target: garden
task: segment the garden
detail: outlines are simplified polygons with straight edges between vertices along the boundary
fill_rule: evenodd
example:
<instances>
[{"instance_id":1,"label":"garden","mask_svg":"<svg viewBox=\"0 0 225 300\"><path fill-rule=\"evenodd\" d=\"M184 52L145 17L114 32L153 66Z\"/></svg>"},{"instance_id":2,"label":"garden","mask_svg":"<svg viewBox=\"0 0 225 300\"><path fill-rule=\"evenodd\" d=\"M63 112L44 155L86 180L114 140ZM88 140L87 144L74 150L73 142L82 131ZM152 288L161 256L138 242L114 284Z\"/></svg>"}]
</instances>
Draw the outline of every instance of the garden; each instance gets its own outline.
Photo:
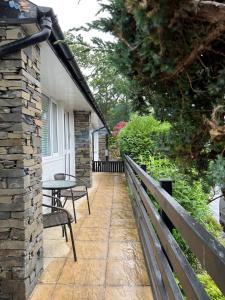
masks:
<instances>
[{"instance_id":1,"label":"garden","mask_svg":"<svg viewBox=\"0 0 225 300\"><path fill-rule=\"evenodd\" d=\"M138 164L147 166L147 172L157 181L164 178L170 178L173 183L173 195L178 202L191 214L193 218L201 224L223 244L225 245L225 241L222 237L222 228L215 219L208 205L212 198L211 180L210 173L208 181L206 181L207 176L204 178L198 177L198 169L193 168L187 173L180 162L170 155L168 148L171 127L168 122L159 122L152 116L142 116L134 115L125 128L121 130L115 142L118 143L122 153L131 156ZM189 262L197 274L200 280L205 287L211 299L225 299L208 274L202 269L200 264L178 232L174 228L173 235L184 253ZM152 197L153 204L157 204ZM215 167L213 164L212 169Z\"/></svg>"}]
</instances>

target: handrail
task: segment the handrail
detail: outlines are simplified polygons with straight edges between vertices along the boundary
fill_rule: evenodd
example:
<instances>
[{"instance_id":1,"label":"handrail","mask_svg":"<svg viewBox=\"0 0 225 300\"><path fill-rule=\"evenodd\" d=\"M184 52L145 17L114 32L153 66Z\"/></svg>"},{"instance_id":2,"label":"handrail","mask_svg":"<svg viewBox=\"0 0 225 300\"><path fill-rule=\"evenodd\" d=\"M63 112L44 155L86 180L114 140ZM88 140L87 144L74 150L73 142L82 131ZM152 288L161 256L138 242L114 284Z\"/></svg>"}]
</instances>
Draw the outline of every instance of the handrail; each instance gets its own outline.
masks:
<instances>
[{"instance_id":1,"label":"handrail","mask_svg":"<svg viewBox=\"0 0 225 300\"><path fill-rule=\"evenodd\" d=\"M158 265L158 269L161 273L162 281L168 294L168 299L182 299L174 286L171 273L164 271L162 267L162 259L168 259L188 299L210 299L207 295L175 240L155 207L149 199L148 192L152 195L159 204L162 210L172 222L174 226L180 233L183 239L185 240L204 268L213 279L223 293L225 294L225 248L204 228L191 217L188 212L151 177L138 165L128 156L125 156L125 170L127 179L133 198L134 209L136 213L140 235L143 237L144 243L152 241L151 252L153 252L155 261ZM167 255L163 258L160 251L161 259L159 257L159 251L156 251L156 240L153 243L153 239L158 239ZM156 299L163 299L162 295L162 291L156 291ZM151 282L157 280L149 269ZM148 235L144 234L146 227ZM143 247L147 253L146 247Z\"/></svg>"}]
</instances>

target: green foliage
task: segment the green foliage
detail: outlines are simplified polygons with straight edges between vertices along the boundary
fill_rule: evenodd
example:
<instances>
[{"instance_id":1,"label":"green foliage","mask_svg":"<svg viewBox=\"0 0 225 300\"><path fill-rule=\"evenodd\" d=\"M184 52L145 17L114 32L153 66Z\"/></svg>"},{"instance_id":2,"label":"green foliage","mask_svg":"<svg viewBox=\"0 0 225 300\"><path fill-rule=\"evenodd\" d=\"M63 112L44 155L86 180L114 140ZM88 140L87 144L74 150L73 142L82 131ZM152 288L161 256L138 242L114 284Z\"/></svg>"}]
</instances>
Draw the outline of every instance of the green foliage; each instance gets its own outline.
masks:
<instances>
[{"instance_id":1,"label":"green foliage","mask_svg":"<svg viewBox=\"0 0 225 300\"><path fill-rule=\"evenodd\" d=\"M164 141L168 132L170 127L169 123L162 123L158 121L152 116L142 116L134 115L131 120L124 129L122 129L119 135L119 145L122 152L131 156L135 159L139 158L140 154L147 156L151 154L152 155L156 154L164 145Z\"/></svg>"},{"instance_id":2,"label":"green foliage","mask_svg":"<svg viewBox=\"0 0 225 300\"><path fill-rule=\"evenodd\" d=\"M111 0L107 1L100 1L103 11L107 12L107 17L100 18L87 26L88 30L95 29L105 32L109 32L116 37L115 41L109 45L111 50L110 61L120 73L136 85L136 97L132 97L134 109L142 114L149 113L149 107L153 107L155 116L162 121L169 121L174 129L170 133L170 154L178 157L188 165L192 165L193 161L200 172L207 167L207 161L223 151L224 143L211 143L209 134L210 126L207 126L207 119L211 119L212 110L219 105L224 105L225 86L224 81L224 71L225 57L223 52L225 36L224 31L208 40L217 27L213 25L207 20L196 17L196 8L193 1L166 0L154 1L148 0L144 1L124 0ZM201 50L195 51L201 45Z\"/></svg>"},{"instance_id":3,"label":"green foliage","mask_svg":"<svg viewBox=\"0 0 225 300\"><path fill-rule=\"evenodd\" d=\"M216 221L208 207L208 203L209 193L205 192L205 183L200 179L192 180L196 172L194 168L190 171L191 175L183 172L182 168L176 162L171 160L166 154L166 145L168 142L167 138L169 133L170 127L169 123L160 123L151 116L146 116L142 117L135 115L127 125L121 132L119 136L119 144L123 153L130 155L133 158L140 164L146 164L148 173L157 181L163 178L170 178L173 182L173 196L190 214L193 218L203 226L214 236L220 239L221 233L221 227ZM197 271L201 271L201 267L197 259L181 236L177 230L173 230L173 235L193 268ZM160 207L153 201L157 208Z\"/></svg>"},{"instance_id":4,"label":"green foliage","mask_svg":"<svg viewBox=\"0 0 225 300\"><path fill-rule=\"evenodd\" d=\"M221 155L219 155L216 160L210 162L209 167L209 173L208 171L210 182L211 180L212 185L217 185L222 188L225 189L225 158Z\"/></svg>"},{"instance_id":5,"label":"green foliage","mask_svg":"<svg viewBox=\"0 0 225 300\"><path fill-rule=\"evenodd\" d=\"M202 273L204 274L199 274L198 277L200 281L203 285L207 292L210 298L210 299L215 300L225 300L225 297L215 284L213 280L211 278L207 273Z\"/></svg>"},{"instance_id":6,"label":"green foliage","mask_svg":"<svg viewBox=\"0 0 225 300\"><path fill-rule=\"evenodd\" d=\"M173 195L177 200L188 212L214 235L219 237L220 231L220 227L214 220L208 207L208 200L209 196L206 192L201 179L193 180L193 176L184 173L180 166L165 155L165 152L168 134L170 129L170 125L167 122L161 123L151 116L142 116L134 115L129 123L121 131L118 138L120 148L122 152L128 154L140 164L145 164L150 175L158 181L162 178L170 178L173 182ZM191 173L195 173L194 168Z\"/></svg>"},{"instance_id":7,"label":"green foliage","mask_svg":"<svg viewBox=\"0 0 225 300\"><path fill-rule=\"evenodd\" d=\"M212 215L208 207L208 200L209 195L205 193L202 184L201 179L193 181L188 175L184 174L176 164L172 162L168 158L164 157L155 156L155 157L150 156L147 159L140 156L140 162L147 164L147 169L150 175L158 181L159 179L164 178L170 178L173 182L173 196L192 216L196 220L200 223L210 232L215 236L219 237L221 232L221 227L215 220Z\"/></svg>"},{"instance_id":8,"label":"green foliage","mask_svg":"<svg viewBox=\"0 0 225 300\"><path fill-rule=\"evenodd\" d=\"M182 237L180 233L175 229L173 229L173 233L172 231L173 236L184 254L186 258L192 267L195 272L197 273L201 273L202 271L201 265L196 257L192 252L190 248Z\"/></svg>"},{"instance_id":9,"label":"green foliage","mask_svg":"<svg viewBox=\"0 0 225 300\"><path fill-rule=\"evenodd\" d=\"M173 197L190 213L193 218L210 232L214 236L220 241L222 229L213 216L208 206L208 202L209 194L205 193L201 180L197 180L193 181L190 177L182 172L177 165L167 158L163 157L152 157L146 158L141 157L140 162L147 165L147 169L149 174L158 181L159 179L164 178L170 178L173 182ZM178 231L174 229L173 231L173 235L189 262L192 266L197 272L201 271L201 267L198 260L192 252L189 247L183 239Z\"/></svg>"},{"instance_id":10,"label":"green foliage","mask_svg":"<svg viewBox=\"0 0 225 300\"><path fill-rule=\"evenodd\" d=\"M134 96L134 85L118 72L117 68L111 63L110 58L111 53L110 46L106 46L101 40L94 38L94 42L86 42L81 35L75 35L70 31L65 34L67 43L68 43L78 63L83 69L87 80L93 92L94 96L108 123L111 128L121 120L128 121L131 111L131 101Z\"/></svg>"}]
</instances>

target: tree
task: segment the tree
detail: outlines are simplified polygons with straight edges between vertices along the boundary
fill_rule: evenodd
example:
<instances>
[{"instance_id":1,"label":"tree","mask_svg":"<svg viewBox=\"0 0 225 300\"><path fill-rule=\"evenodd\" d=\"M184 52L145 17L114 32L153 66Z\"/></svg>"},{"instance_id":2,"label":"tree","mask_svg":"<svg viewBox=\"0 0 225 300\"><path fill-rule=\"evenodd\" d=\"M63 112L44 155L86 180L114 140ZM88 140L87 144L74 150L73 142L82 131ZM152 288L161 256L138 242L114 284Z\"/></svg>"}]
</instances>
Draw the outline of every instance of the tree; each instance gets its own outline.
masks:
<instances>
[{"instance_id":1,"label":"tree","mask_svg":"<svg viewBox=\"0 0 225 300\"><path fill-rule=\"evenodd\" d=\"M81 35L75 35L70 31L66 33L66 40L75 56L78 63L83 69L86 75L87 80L94 94L95 98L111 128L120 120L128 120L131 110L131 100L133 96L133 86L123 75L118 72L117 68L113 66L109 58L111 51L109 45L105 46L105 43L96 38L94 40L94 45L91 43L85 42Z\"/></svg>"},{"instance_id":2,"label":"tree","mask_svg":"<svg viewBox=\"0 0 225 300\"><path fill-rule=\"evenodd\" d=\"M225 62L225 4L221 2L189 0L180 1L176 0L144 0L140 1L130 0L109 0L106 5L102 2L102 10L107 11L108 17L98 19L87 26L86 30L95 29L111 33L117 38L113 46L113 52L110 58L117 70L129 80L135 81L139 92L138 97L135 98L137 110L141 109L148 112L149 106L153 107L155 115L159 120L168 121L172 124L171 137L171 152L175 156L190 164L197 163L199 170L205 169L209 159L215 158L217 154L223 152L225 143L224 116L225 70L224 66ZM220 114L215 114L218 108L220 106ZM209 134L217 132L216 137Z\"/></svg>"}]
</instances>

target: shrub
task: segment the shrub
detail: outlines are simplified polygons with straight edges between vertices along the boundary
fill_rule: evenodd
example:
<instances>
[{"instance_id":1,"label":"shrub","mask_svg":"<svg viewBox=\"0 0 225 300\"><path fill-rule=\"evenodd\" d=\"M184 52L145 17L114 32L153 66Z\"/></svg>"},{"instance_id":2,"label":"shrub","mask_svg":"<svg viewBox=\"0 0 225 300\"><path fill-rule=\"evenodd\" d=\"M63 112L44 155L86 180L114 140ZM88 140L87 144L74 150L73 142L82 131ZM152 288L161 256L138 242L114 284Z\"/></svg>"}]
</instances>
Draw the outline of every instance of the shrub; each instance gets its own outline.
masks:
<instances>
[{"instance_id":1,"label":"shrub","mask_svg":"<svg viewBox=\"0 0 225 300\"><path fill-rule=\"evenodd\" d=\"M163 150L165 144L166 136L170 128L170 124L166 122L162 123L158 121L152 116L142 116L134 115L131 120L126 126L120 133L118 138L119 144L120 149L123 154L128 154L134 159L138 159L141 154L146 156L153 155L157 154L160 150Z\"/></svg>"},{"instance_id":2,"label":"shrub","mask_svg":"<svg viewBox=\"0 0 225 300\"><path fill-rule=\"evenodd\" d=\"M225 197L225 158L221 155L219 155L216 160L210 162L209 165L209 169L208 174L209 180L213 186L217 186L220 187Z\"/></svg>"},{"instance_id":3,"label":"shrub","mask_svg":"<svg viewBox=\"0 0 225 300\"><path fill-rule=\"evenodd\" d=\"M172 161L167 157L165 155L166 142L170 127L169 123L162 123L158 121L152 116L142 116L134 115L131 120L124 129L122 129L119 135L119 145L122 152L129 155L140 164L145 164L150 175L158 181L162 178L171 178L173 182L173 195L178 202L199 222L206 227L209 232L218 237L221 232L221 227L214 219L208 207L208 201L209 195L205 191L201 179L195 180L190 176L182 171L179 165ZM190 173L196 173L193 168Z\"/></svg>"},{"instance_id":4,"label":"shrub","mask_svg":"<svg viewBox=\"0 0 225 300\"><path fill-rule=\"evenodd\" d=\"M193 218L201 224L213 235L218 238L220 237L221 233L221 226L217 223L210 210L208 206L208 195L204 191L200 180L191 181L188 175L181 173L177 165L169 160L168 158L163 158L149 157L147 160L140 155L140 162L146 164L148 173L156 180L158 181L162 178L170 178L173 182L173 197L191 214ZM188 260L196 271L199 269L199 264L197 260L187 245L178 232L174 230L173 234L175 238L182 250L185 254Z\"/></svg>"},{"instance_id":5,"label":"shrub","mask_svg":"<svg viewBox=\"0 0 225 300\"><path fill-rule=\"evenodd\" d=\"M178 202L196 219L203 224L205 223L205 216L210 214L210 212L207 203L208 195L203 191L202 186L200 180L190 182L190 178L186 175L181 173L177 165L169 160L168 158L154 157L149 156L147 160L140 159L140 162L146 164L148 173L154 178L158 181L162 178L170 178L173 182L173 195Z\"/></svg>"},{"instance_id":6,"label":"shrub","mask_svg":"<svg viewBox=\"0 0 225 300\"><path fill-rule=\"evenodd\" d=\"M214 300L225 300L225 298L222 293L215 284L213 280L211 278L207 273L201 273L203 274L199 274L198 277L200 281L203 285L210 298Z\"/></svg>"}]
</instances>

